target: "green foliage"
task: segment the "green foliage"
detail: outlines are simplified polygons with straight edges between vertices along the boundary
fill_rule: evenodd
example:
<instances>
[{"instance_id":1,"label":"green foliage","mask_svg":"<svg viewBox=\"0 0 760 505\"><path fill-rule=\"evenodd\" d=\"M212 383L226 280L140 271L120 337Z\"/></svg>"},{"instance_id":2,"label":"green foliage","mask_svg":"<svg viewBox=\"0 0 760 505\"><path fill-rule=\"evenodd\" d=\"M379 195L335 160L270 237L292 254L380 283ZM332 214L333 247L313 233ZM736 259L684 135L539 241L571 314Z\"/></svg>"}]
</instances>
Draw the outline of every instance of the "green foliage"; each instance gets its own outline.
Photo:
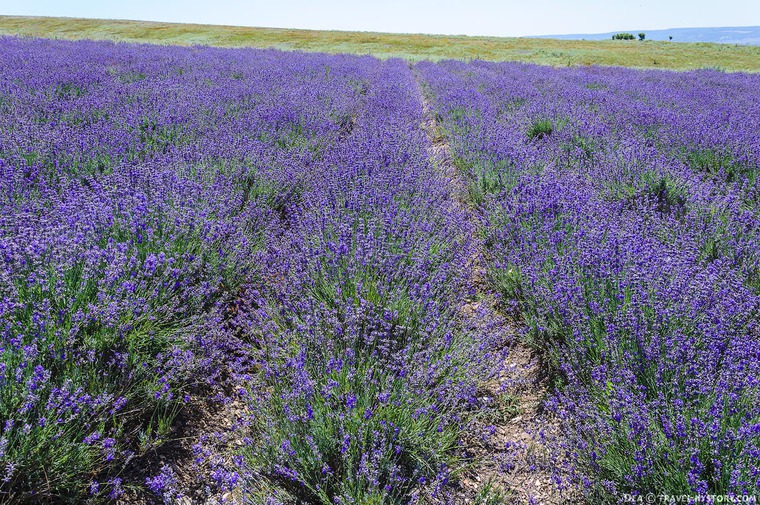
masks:
<instances>
[{"instance_id":1,"label":"green foliage","mask_svg":"<svg viewBox=\"0 0 760 505\"><path fill-rule=\"evenodd\" d=\"M136 128L140 144L139 148L135 153L135 157L139 159L143 159L155 153L164 154L182 144L191 141L180 124L162 125L152 118L144 118Z\"/></svg>"},{"instance_id":2,"label":"green foliage","mask_svg":"<svg viewBox=\"0 0 760 505\"><path fill-rule=\"evenodd\" d=\"M55 90L55 96L59 99L66 100L70 100L78 98L85 94L85 89L78 85L74 83L65 83L57 86Z\"/></svg>"},{"instance_id":3,"label":"green foliage","mask_svg":"<svg viewBox=\"0 0 760 505\"><path fill-rule=\"evenodd\" d=\"M513 300L517 302L525 302L527 298L524 292L522 275L515 265L510 267L494 269L491 272L491 279L497 292L499 292L506 300Z\"/></svg>"},{"instance_id":4,"label":"green foliage","mask_svg":"<svg viewBox=\"0 0 760 505\"><path fill-rule=\"evenodd\" d=\"M642 32L641 31L638 35L640 41L644 41L646 36L646 34Z\"/></svg>"},{"instance_id":5,"label":"green foliage","mask_svg":"<svg viewBox=\"0 0 760 505\"><path fill-rule=\"evenodd\" d=\"M660 174L652 171L645 171L641 177L641 182L643 186L643 193L648 196L654 201L656 208L660 213L667 214L673 213L677 215L682 215L686 204L688 200L688 190L684 184L675 177L669 174L665 173Z\"/></svg>"},{"instance_id":6,"label":"green foliage","mask_svg":"<svg viewBox=\"0 0 760 505\"><path fill-rule=\"evenodd\" d=\"M527 132L527 135L530 140L539 140L544 138L552 134L554 130L554 125L552 121L547 119L539 119L531 124Z\"/></svg>"},{"instance_id":7,"label":"green foliage","mask_svg":"<svg viewBox=\"0 0 760 505\"><path fill-rule=\"evenodd\" d=\"M360 96L364 96L368 93L369 89L369 83L366 79L356 78L349 78L347 81L348 85Z\"/></svg>"},{"instance_id":8,"label":"green foliage","mask_svg":"<svg viewBox=\"0 0 760 505\"><path fill-rule=\"evenodd\" d=\"M612 36L613 41L614 40L635 40L635 36L633 34L622 32L624 33L619 33Z\"/></svg>"},{"instance_id":9,"label":"green foliage","mask_svg":"<svg viewBox=\"0 0 760 505\"><path fill-rule=\"evenodd\" d=\"M465 174L465 178L469 202L475 206L482 206L489 197L499 194L516 184L517 176L509 160L501 160L495 163L485 160L468 161L456 156L452 162Z\"/></svg>"},{"instance_id":10,"label":"green foliage","mask_svg":"<svg viewBox=\"0 0 760 505\"><path fill-rule=\"evenodd\" d=\"M147 76L144 73L131 70L123 70L116 68L110 68L108 71L109 74L114 77L122 84L130 84L141 81L146 79Z\"/></svg>"},{"instance_id":11,"label":"green foliage","mask_svg":"<svg viewBox=\"0 0 760 505\"><path fill-rule=\"evenodd\" d=\"M474 500L475 505L502 505L506 503L509 496L501 487L492 480L487 480L478 490Z\"/></svg>"},{"instance_id":12,"label":"green foliage","mask_svg":"<svg viewBox=\"0 0 760 505\"><path fill-rule=\"evenodd\" d=\"M578 159L582 162L588 162L594 158L602 147L601 143L597 140L580 134L574 134L572 138L569 142L563 142L561 145L562 150L568 155L568 163L573 167Z\"/></svg>"},{"instance_id":13,"label":"green foliage","mask_svg":"<svg viewBox=\"0 0 760 505\"><path fill-rule=\"evenodd\" d=\"M682 216L687 209L689 189L681 179L669 173L650 170L645 170L637 175L633 175L629 180L606 182L601 196L614 201L628 201L630 206L645 202L654 204L656 210L662 214L671 214L677 217Z\"/></svg>"},{"instance_id":14,"label":"green foliage","mask_svg":"<svg viewBox=\"0 0 760 505\"><path fill-rule=\"evenodd\" d=\"M455 107L451 109L448 112L450 120L456 123L460 122L474 112L466 108L462 107Z\"/></svg>"},{"instance_id":15,"label":"green foliage","mask_svg":"<svg viewBox=\"0 0 760 505\"><path fill-rule=\"evenodd\" d=\"M557 365L557 358L555 348L565 342L568 336L568 330L558 314L550 315L540 313L537 301L530 295L531 287L527 286L522 274L517 266L509 265L501 268L490 268L489 273L489 280L495 291L501 295L504 300L510 300L517 315L523 320L528 330L524 336L524 343L537 352L549 363ZM550 378L558 387L561 380L559 376L555 375ZM547 264L545 269L550 269L552 265ZM552 370L553 375L556 370Z\"/></svg>"},{"instance_id":16,"label":"green foliage","mask_svg":"<svg viewBox=\"0 0 760 505\"><path fill-rule=\"evenodd\" d=\"M686 152L685 157L686 163L694 170L708 175L712 177L721 177L729 184L747 179L750 185L754 184L760 168L739 162L729 152L712 149L695 149L690 151Z\"/></svg>"},{"instance_id":17,"label":"green foliage","mask_svg":"<svg viewBox=\"0 0 760 505\"><path fill-rule=\"evenodd\" d=\"M272 144L282 151L291 151L310 152L318 159L321 155L328 140L315 134L304 126L304 121L293 121L272 129L260 132L258 139L265 143ZM335 116L334 119L344 133L349 132L352 127L351 123L352 119L350 115Z\"/></svg>"}]
</instances>

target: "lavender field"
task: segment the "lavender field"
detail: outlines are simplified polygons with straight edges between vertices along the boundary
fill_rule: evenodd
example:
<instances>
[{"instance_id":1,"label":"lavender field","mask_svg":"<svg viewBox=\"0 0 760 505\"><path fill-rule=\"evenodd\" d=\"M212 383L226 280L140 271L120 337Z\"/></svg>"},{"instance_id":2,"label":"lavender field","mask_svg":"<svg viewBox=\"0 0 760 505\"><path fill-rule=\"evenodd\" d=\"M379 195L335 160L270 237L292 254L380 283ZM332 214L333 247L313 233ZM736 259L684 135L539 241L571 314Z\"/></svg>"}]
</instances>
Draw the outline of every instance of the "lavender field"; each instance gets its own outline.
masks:
<instances>
[{"instance_id":1,"label":"lavender field","mask_svg":"<svg viewBox=\"0 0 760 505\"><path fill-rule=\"evenodd\" d=\"M419 62L311 53L57 41L0 37L0 503L250 503L255 504L616 503L653 494L746 498L760 495L760 154L760 76L740 73L641 71L597 67L562 69L512 63ZM518 349L534 355L545 378L533 451L504 434L527 413L508 389ZM528 475L550 475L551 494L533 494L511 479L518 462Z\"/></svg>"}]
</instances>

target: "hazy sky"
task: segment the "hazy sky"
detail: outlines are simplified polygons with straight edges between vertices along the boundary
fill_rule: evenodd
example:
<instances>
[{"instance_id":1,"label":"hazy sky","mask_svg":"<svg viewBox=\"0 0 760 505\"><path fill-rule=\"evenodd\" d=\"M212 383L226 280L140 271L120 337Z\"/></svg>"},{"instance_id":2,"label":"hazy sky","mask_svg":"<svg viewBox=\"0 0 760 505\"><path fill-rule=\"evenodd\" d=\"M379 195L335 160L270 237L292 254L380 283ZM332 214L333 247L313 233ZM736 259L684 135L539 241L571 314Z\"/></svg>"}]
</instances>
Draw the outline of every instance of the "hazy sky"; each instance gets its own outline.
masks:
<instances>
[{"instance_id":1,"label":"hazy sky","mask_svg":"<svg viewBox=\"0 0 760 505\"><path fill-rule=\"evenodd\" d=\"M402 0L364 1L332 0L322 1L286 0L0 0L0 14L17 15L62 16L145 20L274 27L396 32L510 36L574 33L595 33L619 30L660 29L684 27L731 26L760 25L760 0L583 0L573 1L551 0L472 0L464 1L442 0Z\"/></svg>"}]
</instances>

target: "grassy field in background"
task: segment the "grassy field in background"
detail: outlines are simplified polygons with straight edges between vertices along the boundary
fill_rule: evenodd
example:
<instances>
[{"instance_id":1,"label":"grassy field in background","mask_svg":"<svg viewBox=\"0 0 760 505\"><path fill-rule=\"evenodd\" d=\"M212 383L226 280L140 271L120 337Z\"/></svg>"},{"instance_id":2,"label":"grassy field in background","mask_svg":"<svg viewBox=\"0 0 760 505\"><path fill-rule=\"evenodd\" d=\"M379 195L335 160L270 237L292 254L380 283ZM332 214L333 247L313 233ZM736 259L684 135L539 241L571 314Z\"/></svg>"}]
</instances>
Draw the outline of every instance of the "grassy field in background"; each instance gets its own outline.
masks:
<instances>
[{"instance_id":1,"label":"grassy field in background","mask_svg":"<svg viewBox=\"0 0 760 505\"><path fill-rule=\"evenodd\" d=\"M411 60L478 59L497 61L518 61L560 66L607 65L648 68L680 69L717 68L729 71L760 71L760 46L750 46L704 43L684 43L649 41L597 41L399 34L281 29L131 21L41 17L0 16L0 34L69 39L88 39L184 45L208 45L226 47L269 47L287 50L317 51L331 53L371 54L382 58L399 57Z\"/></svg>"}]
</instances>

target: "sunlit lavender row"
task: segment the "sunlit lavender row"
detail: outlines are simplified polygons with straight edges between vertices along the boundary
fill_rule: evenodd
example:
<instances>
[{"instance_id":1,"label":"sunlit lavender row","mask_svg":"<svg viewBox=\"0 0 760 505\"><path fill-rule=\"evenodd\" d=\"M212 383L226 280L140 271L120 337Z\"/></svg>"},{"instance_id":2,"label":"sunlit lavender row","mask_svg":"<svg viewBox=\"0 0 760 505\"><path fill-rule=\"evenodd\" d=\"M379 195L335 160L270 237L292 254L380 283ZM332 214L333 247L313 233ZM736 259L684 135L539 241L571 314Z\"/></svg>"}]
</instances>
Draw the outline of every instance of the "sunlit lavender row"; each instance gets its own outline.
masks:
<instances>
[{"instance_id":1,"label":"sunlit lavender row","mask_svg":"<svg viewBox=\"0 0 760 505\"><path fill-rule=\"evenodd\" d=\"M117 498L125 492L126 478L146 464L140 459L163 440L184 403L209 394L235 371L232 351L244 345L222 329L228 308L244 285L262 281L267 231L288 219L298 197L295 190L321 152L343 137L360 103L361 83L377 62L356 57L287 55L282 53L19 40L3 38L0 65L0 160L2 201L0 223L0 399L0 486L6 499L24 500L32 496Z\"/></svg>"},{"instance_id":2,"label":"sunlit lavender row","mask_svg":"<svg viewBox=\"0 0 760 505\"><path fill-rule=\"evenodd\" d=\"M555 69L529 65L448 62L439 65L420 64L442 128L484 222L492 285L501 293L503 306L522 320L526 340L542 352L555 374L556 389L547 402L559 425L557 484L582 490L589 501L609 503L645 494L755 496L760 492L760 212L760 103L757 99L760 76L703 71L682 73L597 68Z\"/></svg>"}]
</instances>

